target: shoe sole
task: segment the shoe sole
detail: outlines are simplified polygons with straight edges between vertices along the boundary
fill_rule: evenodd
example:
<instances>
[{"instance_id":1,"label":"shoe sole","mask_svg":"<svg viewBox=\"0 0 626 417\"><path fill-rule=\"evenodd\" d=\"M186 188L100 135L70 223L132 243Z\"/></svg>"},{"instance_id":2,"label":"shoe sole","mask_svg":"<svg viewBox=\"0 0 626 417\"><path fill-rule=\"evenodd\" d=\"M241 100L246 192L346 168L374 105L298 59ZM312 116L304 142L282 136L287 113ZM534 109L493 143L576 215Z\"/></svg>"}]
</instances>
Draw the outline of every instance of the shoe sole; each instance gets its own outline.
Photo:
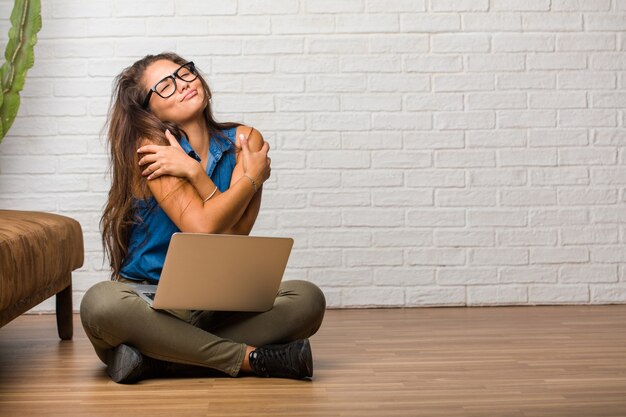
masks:
<instances>
[{"instance_id":1,"label":"shoe sole","mask_svg":"<svg viewBox=\"0 0 626 417\"><path fill-rule=\"evenodd\" d=\"M304 360L306 369L306 373L305 378L312 378L313 374L313 368L312 353L309 340L304 338L303 345L300 352L301 356Z\"/></svg>"},{"instance_id":2,"label":"shoe sole","mask_svg":"<svg viewBox=\"0 0 626 417\"><path fill-rule=\"evenodd\" d=\"M114 382L122 384L136 382L141 373L141 367L143 360L141 353L136 349L130 346L122 344L109 353L107 360L108 365L106 370L108 374Z\"/></svg>"}]
</instances>

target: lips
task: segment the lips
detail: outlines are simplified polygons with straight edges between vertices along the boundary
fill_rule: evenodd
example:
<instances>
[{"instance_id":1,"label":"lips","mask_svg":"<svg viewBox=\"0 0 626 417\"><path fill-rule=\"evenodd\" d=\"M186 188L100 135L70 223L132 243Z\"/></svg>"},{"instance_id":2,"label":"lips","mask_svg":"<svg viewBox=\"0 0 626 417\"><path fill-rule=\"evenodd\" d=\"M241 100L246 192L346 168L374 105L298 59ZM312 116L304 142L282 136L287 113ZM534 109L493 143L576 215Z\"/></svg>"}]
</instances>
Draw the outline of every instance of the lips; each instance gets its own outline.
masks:
<instances>
[{"instance_id":1,"label":"lips","mask_svg":"<svg viewBox=\"0 0 626 417\"><path fill-rule=\"evenodd\" d=\"M185 94L181 100L182 101L184 101L193 97L197 95L197 91L196 89L192 89L194 90L190 90L187 94Z\"/></svg>"}]
</instances>

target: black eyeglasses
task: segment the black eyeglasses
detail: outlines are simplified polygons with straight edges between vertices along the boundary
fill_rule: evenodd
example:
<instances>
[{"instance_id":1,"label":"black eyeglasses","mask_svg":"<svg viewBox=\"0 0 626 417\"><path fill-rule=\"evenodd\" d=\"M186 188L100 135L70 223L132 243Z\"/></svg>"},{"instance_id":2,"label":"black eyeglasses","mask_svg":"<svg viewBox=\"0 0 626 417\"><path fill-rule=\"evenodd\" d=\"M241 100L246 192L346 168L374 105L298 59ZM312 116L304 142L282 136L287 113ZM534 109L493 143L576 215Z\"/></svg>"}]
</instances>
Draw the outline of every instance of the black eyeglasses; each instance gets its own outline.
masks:
<instances>
[{"instance_id":1,"label":"black eyeglasses","mask_svg":"<svg viewBox=\"0 0 626 417\"><path fill-rule=\"evenodd\" d=\"M186 82L194 81L197 77L197 72L193 62L189 62L184 64L171 74L165 77L157 83L149 90L143 103L143 107L147 109L152 93L155 93L164 99L172 96L175 92L177 88L176 82L176 78Z\"/></svg>"}]
</instances>

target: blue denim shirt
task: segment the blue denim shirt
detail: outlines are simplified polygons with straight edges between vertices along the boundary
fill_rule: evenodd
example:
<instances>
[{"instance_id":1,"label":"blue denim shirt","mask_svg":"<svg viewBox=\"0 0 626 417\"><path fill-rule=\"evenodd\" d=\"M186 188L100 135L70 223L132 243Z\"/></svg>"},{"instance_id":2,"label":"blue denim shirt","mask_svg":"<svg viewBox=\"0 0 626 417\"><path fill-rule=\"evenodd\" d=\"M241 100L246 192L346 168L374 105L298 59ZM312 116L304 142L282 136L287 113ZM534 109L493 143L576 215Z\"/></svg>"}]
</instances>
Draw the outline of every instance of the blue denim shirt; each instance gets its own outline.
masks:
<instances>
[{"instance_id":1,"label":"blue denim shirt","mask_svg":"<svg viewBox=\"0 0 626 417\"><path fill-rule=\"evenodd\" d=\"M121 276L128 279L141 281L146 279L158 283L169 243L173 234L180 231L159 205L154 197L150 197L147 201L140 199L133 199L134 214L143 220L139 223L135 223L131 228L128 252L120 271ZM236 127L222 131L229 141L211 138L206 171L208 175L222 193L229 188L232 175L236 162L236 152L226 152L230 149L234 150ZM180 141L180 145L189 156L200 162L200 158L184 136Z\"/></svg>"}]
</instances>

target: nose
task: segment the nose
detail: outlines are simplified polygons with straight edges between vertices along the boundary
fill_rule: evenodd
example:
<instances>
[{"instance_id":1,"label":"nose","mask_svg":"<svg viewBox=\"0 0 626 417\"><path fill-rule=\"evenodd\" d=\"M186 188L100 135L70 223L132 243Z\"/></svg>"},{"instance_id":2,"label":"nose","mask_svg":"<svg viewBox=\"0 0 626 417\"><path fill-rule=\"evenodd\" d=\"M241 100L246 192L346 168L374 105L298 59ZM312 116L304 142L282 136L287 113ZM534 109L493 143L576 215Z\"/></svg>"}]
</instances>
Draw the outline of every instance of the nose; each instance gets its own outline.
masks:
<instances>
[{"instance_id":1,"label":"nose","mask_svg":"<svg viewBox=\"0 0 626 417\"><path fill-rule=\"evenodd\" d=\"M183 92L185 90L189 87L189 82L177 78L176 82L177 88L177 89L179 92Z\"/></svg>"}]
</instances>

